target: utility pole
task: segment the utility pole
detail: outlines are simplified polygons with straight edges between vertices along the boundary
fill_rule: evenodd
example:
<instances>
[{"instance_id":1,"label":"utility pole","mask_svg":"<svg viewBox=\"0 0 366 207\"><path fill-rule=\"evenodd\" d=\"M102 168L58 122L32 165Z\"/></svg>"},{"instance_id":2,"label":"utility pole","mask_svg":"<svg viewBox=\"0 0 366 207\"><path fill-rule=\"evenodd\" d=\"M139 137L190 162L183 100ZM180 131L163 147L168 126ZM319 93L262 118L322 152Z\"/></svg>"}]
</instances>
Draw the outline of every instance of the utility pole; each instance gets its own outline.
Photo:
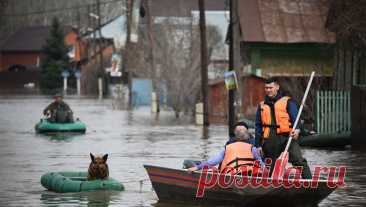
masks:
<instances>
[{"instance_id":1,"label":"utility pole","mask_svg":"<svg viewBox=\"0 0 366 207\"><path fill-rule=\"evenodd\" d=\"M200 19L199 17L200 25L201 49L201 90L203 106L203 125L204 127L209 126L208 111L208 83L207 64L207 45L206 32L205 11L205 4L204 0L199 0L199 13Z\"/></svg>"},{"instance_id":2,"label":"utility pole","mask_svg":"<svg viewBox=\"0 0 366 207\"><path fill-rule=\"evenodd\" d=\"M160 113L160 105L159 101L160 95L160 90L159 86L160 82L160 74L157 74L157 70L155 66L154 49L154 41L153 26L154 22L152 17L150 8L151 6L151 0L145 0L144 2L145 4L147 20L147 26L149 42L150 47L149 50L150 68L152 73L153 89L156 95L156 113Z\"/></svg>"},{"instance_id":3,"label":"utility pole","mask_svg":"<svg viewBox=\"0 0 366 207\"><path fill-rule=\"evenodd\" d=\"M100 0L96 0L96 7L98 19L97 17L97 27L99 35L99 51L100 67L100 71L99 77L103 77L104 73L103 56L103 48L104 50L103 39L101 29L101 21L100 4Z\"/></svg>"},{"instance_id":4,"label":"utility pole","mask_svg":"<svg viewBox=\"0 0 366 207\"><path fill-rule=\"evenodd\" d=\"M89 17L91 20L92 29L93 37L93 52L92 59L97 60L96 58L97 52L96 34L95 32L96 30L95 18L91 17L90 14L92 13L89 13ZM91 11L94 12L95 8L95 5L92 5L92 7ZM99 76L99 69L98 71L98 78Z\"/></svg>"},{"instance_id":5,"label":"utility pole","mask_svg":"<svg viewBox=\"0 0 366 207\"><path fill-rule=\"evenodd\" d=\"M122 57L123 62L122 63L122 80L123 84L128 84L129 98L128 100L129 104L128 104L130 109L132 105L132 93L131 88L132 90L132 84L129 75L131 73L129 73L127 68L128 64L127 65L128 57L128 52L130 44L131 34L131 30L132 12L133 0L126 0L126 30L127 34L126 35L126 39L125 46L122 53L123 54Z\"/></svg>"},{"instance_id":6,"label":"utility pole","mask_svg":"<svg viewBox=\"0 0 366 207\"><path fill-rule=\"evenodd\" d=\"M88 28L87 28L92 34L92 41L90 41L90 43L92 47L92 51L91 52L88 48L88 58L92 60L93 60L96 53L95 40L95 34L94 32L95 28L94 24L94 20L90 15L92 11L93 7L93 5L89 5L87 6L88 18Z\"/></svg>"},{"instance_id":7,"label":"utility pole","mask_svg":"<svg viewBox=\"0 0 366 207\"><path fill-rule=\"evenodd\" d=\"M89 29L90 27L91 29L91 19L89 13L90 15L90 5L88 5L87 8L87 15L88 13L87 18L88 16L87 22L87 26L86 33L88 33ZM90 48L89 46L85 48L87 48L88 61L89 60L91 60L91 52L89 48ZM89 41L88 45L90 43L90 39Z\"/></svg>"},{"instance_id":8,"label":"utility pole","mask_svg":"<svg viewBox=\"0 0 366 207\"><path fill-rule=\"evenodd\" d=\"M235 0L229 0L230 2L230 15L229 32L230 36L229 45L229 71L233 71L234 69L234 41L233 26L234 20L233 22L234 16L234 10L238 8L234 8L234 1L237 1ZM229 136L232 135L235 121L235 108L234 104L235 96L235 91L232 89L228 91L228 122L229 132Z\"/></svg>"},{"instance_id":9,"label":"utility pole","mask_svg":"<svg viewBox=\"0 0 366 207\"><path fill-rule=\"evenodd\" d=\"M104 94L108 91L107 88L108 86L105 78L104 77L105 72L104 69L103 53L104 47L104 42L102 34L101 19L100 4L100 0L96 0L97 24L99 36L99 56L100 66L99 75L99 80L97 81L101 81L102 92L100 93Z\"/></svg>"}]
</instances>

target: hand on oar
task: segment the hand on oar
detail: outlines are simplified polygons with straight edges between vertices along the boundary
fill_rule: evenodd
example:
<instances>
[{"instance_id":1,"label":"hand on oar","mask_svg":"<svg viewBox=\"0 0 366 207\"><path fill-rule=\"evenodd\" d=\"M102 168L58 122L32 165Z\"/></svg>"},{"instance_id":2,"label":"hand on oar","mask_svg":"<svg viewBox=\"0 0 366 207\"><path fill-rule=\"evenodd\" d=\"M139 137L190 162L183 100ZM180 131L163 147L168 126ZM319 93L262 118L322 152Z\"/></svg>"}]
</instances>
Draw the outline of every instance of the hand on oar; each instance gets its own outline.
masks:
<instances>
[{"instance_id":1,"label":"hand on oar","mask_svg":"<svg viewBox=\"0 0 366 207\"><path fill-rule=\"evenodd\" d=\"M199 169L195 166L187 169L188 173L191 173L198 170Z\"/></svg>"},{"instance_id":2,"label":"hand on oar","mask_svg":"<svg viewBox=\"0 0 366 207\"><path fill-rule=\"evenodd\" d=\"M292 132L291 130L290 136L295 140L296 140L300 137L299 136L300 131L298 130L293 130Z\"/></svg>"},{"instance_id":3,"label":"hand on oar","mask_svg":"<svg viewBox=\"0 0 366 207\"><path fill-rule=\"evenodd\" d=\"M263 152L262 147L258 147L257 150L257 154L261 157L263 158L264 157L264 153Z\"/></svg>"}]
</instances>

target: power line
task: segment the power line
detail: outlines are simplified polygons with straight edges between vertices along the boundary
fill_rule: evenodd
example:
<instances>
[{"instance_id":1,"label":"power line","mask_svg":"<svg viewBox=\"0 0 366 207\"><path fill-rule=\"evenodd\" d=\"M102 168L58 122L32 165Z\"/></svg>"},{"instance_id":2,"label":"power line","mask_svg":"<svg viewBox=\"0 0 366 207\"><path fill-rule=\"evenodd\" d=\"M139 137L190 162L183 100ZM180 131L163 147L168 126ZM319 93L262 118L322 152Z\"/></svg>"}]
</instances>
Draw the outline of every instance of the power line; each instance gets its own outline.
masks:
<instances>
[{"instance_id":1,"label":"power line","mask_svg":"<svg viewBox=\"0 0 366 207\"><path fill-rule=\"evenodd\" d=\"M96 4L94 3L92 4L86 4L77 6L61 8L57 9L53 9L41 11L37 11L25 13L17 14L0 14L1 17L19 17L33 15L43 14L60 12L70 10L75 10L83 8L87 8L89 6L95 6ZM126 0L111 0L109 1L105 1L100 3L100 5L104 5L112 3L122 2Z\"/></svg>"}]
</instances>

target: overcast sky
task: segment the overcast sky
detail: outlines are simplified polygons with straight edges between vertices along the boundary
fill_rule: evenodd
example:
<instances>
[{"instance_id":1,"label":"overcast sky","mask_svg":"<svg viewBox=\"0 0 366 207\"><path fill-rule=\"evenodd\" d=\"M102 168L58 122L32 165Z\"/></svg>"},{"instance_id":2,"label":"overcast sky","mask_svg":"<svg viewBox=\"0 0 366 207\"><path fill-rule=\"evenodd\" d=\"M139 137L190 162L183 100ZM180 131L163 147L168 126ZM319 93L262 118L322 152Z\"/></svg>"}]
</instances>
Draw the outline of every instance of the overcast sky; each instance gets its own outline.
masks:
<instances>
[{"instance_id":1,"label":"overcast sky","mask_svg":"<svg viewBox=\"0 0 366 207\"><path fill-rule=\"evenodd\" d=\"M102 29L102 33L104 37L113 38L117 47L121 47L124 44L126 36L126 31L124 30L125 20L125 16L120 16L119 18L107 25ZM218 29L221 34L222 40L220 41L224 42L228 25L229 17L229 12L227 11L207 11L206 14L206 24L208 25L212 25L217 26ZM192 11L192 16L197 18L198 20L199 15L199 11ZM214 54L216 56L220 54ZM227 51L227 46L226 49Z\"/></svg>"}]
</instances>

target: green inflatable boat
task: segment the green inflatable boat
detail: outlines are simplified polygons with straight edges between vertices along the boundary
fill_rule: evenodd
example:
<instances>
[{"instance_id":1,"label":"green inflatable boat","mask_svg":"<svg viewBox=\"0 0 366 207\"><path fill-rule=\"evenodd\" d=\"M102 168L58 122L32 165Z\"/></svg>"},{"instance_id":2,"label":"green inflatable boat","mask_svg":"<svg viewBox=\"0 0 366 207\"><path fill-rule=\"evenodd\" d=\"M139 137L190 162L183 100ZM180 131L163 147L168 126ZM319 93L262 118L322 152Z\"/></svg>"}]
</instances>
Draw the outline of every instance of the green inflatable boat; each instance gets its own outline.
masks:
<instances>
[{"instance_id":1,"label":"green inflatable boat","mask_svg":"<svg viewBox=\"0 0 366 207\"><path fill-rule=\"evenodd\" d=\"M77 120L71 123L56 123L50 122L46 119L41 119L40 122L37 123L35 127L36 132L39 133L47 133L66 132L85 133L86 129L86 125L82 122L79 120Z\"/></svg>"},{"instance_id":2,"label":"green inflatable boat","mask_svg":"<svg viewBox=\"0 0 366 207\"><path fill-rule=\"evenodd\" d=\"M121 183L116 180L112 178L109 178L105 180L96 180L88 181L86 180L87 176L87 172L51 172L44 174L41 178L41 182L42 186L51 191L61 193L76 192L87 191L106 190L123 191L124 187Z\"/></svg>"},{"instance_id":3,"label":"green inflatable boat","mask_svg":"<svg viewBox=\"0 0 366 207\"><path fill-rule=\"evenodd\" d=\"M351 132L344 132L342 133L336 133L320 134L316 134L303 137L300 137L298 141L301 147L302 146L309 147L330 148L343 148L347 145L351 145Z\"/></svg>"}]
</instances>

